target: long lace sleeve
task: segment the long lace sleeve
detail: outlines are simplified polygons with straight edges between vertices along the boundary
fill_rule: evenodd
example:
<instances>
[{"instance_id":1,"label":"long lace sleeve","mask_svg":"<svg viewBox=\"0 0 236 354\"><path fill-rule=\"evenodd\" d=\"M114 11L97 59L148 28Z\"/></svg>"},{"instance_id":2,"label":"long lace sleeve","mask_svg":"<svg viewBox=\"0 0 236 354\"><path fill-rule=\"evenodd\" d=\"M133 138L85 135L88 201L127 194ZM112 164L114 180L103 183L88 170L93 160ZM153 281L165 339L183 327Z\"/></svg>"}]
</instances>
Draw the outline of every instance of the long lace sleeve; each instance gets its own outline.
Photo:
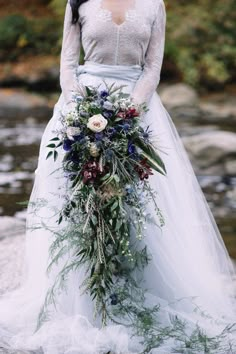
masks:
<instances>
[{"instance_id":1,"label":"long lace sleeve","mask_svg":"<svg viewBox=\"0 0 236 354\"><path fill-rule=\"evenodd\" d=\"M160 0L157 10L156 16L152 28L151 36L145 57L145 62L142 74L136 83L131 95L135 103L140 104L145 102L147 103L149 102L159 83L164 53L165 41L166 14L164 0Z\"/></svg>"},{"instance_id":2,"label":"long lace sleeve","mask_svg":"<svg viewBox=\"0 0 236 354\"><path fill-rule=\"evenodd\" d=\"M68 0L66 7L64 19L63 35L61 52L60 63L60 84L65 101L67 104L70 102L72 91L75 87L75 71L77 67L79 61L80 49L80 27L79 20L76 24L72 24L72 12L70 4Z\"/></svg>"}]
</instances>

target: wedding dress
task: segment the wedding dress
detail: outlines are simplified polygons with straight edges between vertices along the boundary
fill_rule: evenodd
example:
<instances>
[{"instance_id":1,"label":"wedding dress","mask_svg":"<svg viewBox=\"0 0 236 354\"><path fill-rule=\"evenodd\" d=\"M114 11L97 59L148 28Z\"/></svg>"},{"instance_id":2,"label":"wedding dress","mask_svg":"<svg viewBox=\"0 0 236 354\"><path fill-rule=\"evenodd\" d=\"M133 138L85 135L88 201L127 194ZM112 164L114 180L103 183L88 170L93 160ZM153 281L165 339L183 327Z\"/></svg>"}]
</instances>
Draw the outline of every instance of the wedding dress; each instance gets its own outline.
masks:
<instances>
[{"instance_id":1,"label":"wedding dress","mask_svg":"<svg viewBox=\"0 0 236 354\"><path fill-rule=\"evenodd\" d=\"M138 103L147 102L149 109L142 124L149 125L155 136L167 169L167 177L155 174L149 178L151 187L157 192L157 202L165 218L165 225L161 229L152 224L148 225L142 242L151 254L151 261L145 270L143 286L146 290L146 301L151 305L160 304L159 320L161 325L170 325L174 315L185 321L189 329L199 326L210 336L217 335L236 321L236 304L234 282L235 271L215 222L200 188L180 139L169 115L155 90L159 82L164 50L166 15L163 0L137 0L125 2L124 17L123 22L118 24L112 14L108 0L89 0L79 7L79 23L71 25L72 12L69 2L66 6L61 56L60 77L62 92L54 108L53 116L48 123L42 138L34 185L27 214L27 229L25 247L25 278L20 288L1 297L0 302L0 348L7 350L28 350L34 353L58 354L141 353L144 349L139 338L132 336L132 329L112 323L101 329L99 320L93 320L93 303L88 295L80 293L79 285L83 281L84 269L69 273L65 289L56 295L56 307L50 306L48 319L36 330L38 316L48 289L52 284L61 267L60 261L48 275L46 270L49 260L49 248L51 240L50 228L57 229L55 210L63 206L64 176L59 168L62 160L61 155L55 163L46 159L47 151L46 145L60 127L60 112L71 108L70 100L73 91L81 85L104 85L104 80L109 84L114 82L118 85L125 84L124 90L132 95L134 101ZM225 332L218 349L208 352L215 353L236 353L236 334L232 330ZM149 353L174 353L179 338L169 337L157 348L153 348ZM85 65L78 65L79 53L82 45L85 53ZM152 206L147 204L147 212L156 217ZM196 353L196 351L184 349L181 353Z\"/></svg>"}]
</instances>

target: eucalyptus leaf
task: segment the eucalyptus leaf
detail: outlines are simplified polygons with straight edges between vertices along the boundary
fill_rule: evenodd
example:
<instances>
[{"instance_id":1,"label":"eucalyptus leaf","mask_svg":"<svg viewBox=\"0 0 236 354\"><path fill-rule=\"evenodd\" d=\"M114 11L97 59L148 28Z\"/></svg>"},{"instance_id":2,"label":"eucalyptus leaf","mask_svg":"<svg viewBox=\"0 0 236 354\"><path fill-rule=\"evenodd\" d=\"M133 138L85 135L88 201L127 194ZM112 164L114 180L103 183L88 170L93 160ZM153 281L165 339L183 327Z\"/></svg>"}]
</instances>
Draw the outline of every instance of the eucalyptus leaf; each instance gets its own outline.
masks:
<instances>
[{"instance_id":1,"label":"eucalyptus leaf","mask_svg":"<svg viewBox=\"0 0 236 354\"><path fill-rule=\"evenodd\" d=\"M52 143L53 144L49 144L45 147L51 148L55 148L56 146L56 145Z\"/></svg>"},{"instance_id":2,"label":"eucalyptus leaf","mask_svg":"<svg viewBox=\"0 0 236 354\"><path fill-rule=\"evenodd\" d=\"M53 151L49 151L46 157L46 159L47 159L53 155Z\"/></svg>"}]
</instances>

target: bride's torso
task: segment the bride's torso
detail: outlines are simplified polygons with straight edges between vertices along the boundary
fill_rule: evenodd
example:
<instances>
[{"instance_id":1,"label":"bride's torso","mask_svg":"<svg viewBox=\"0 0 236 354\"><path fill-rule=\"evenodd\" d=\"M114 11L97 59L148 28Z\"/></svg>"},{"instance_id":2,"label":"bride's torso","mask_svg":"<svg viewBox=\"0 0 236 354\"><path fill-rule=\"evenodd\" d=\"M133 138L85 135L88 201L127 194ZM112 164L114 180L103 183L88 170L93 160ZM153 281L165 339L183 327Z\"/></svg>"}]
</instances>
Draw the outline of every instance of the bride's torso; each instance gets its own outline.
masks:
<instances>
[{"instance_id":1,"label":"bride's torso","mask_svg":"<svg viewBox=\"0 0 236 354\"><path fill-rule=\"evenodd\" d=\"M118 65L143 65L145 61L145 54L147 50L150 38L152 26L155 19L156 13L160 0L135 0L121 1L118 7L114 5L116 1L102 0L89 0L81 5L79 9L79 18L81 29L81 40L85 55L85 61L90 61L103 64Z\"/></svg>"}]
</instances>

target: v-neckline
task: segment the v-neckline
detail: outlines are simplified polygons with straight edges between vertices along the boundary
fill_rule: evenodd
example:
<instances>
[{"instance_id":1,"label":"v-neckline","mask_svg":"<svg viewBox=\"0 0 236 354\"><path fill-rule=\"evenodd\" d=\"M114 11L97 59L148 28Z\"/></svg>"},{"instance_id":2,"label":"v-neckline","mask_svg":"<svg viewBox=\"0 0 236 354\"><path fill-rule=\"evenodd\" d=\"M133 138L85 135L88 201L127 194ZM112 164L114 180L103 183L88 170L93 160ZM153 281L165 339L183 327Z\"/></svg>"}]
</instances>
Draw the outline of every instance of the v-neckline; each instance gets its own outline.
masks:
<instances>
[{"instance_id":1,"label":"v-neckline","mask_svg":"<svg viewBox=\"0 0 236 354\"><path fill-rule=\"evenodd\" d=\"M137 6L137 0L133 0L133 5L125 10L124 13L124 19L119 25L114 19L112 10L110 10L102 5L104 0L99 0L99 9L100 11L108 16L111 22L115 27L119 28L126 24L127 20L127 17L129 13L135 11Z\"/></svg>"}]
</instances>

